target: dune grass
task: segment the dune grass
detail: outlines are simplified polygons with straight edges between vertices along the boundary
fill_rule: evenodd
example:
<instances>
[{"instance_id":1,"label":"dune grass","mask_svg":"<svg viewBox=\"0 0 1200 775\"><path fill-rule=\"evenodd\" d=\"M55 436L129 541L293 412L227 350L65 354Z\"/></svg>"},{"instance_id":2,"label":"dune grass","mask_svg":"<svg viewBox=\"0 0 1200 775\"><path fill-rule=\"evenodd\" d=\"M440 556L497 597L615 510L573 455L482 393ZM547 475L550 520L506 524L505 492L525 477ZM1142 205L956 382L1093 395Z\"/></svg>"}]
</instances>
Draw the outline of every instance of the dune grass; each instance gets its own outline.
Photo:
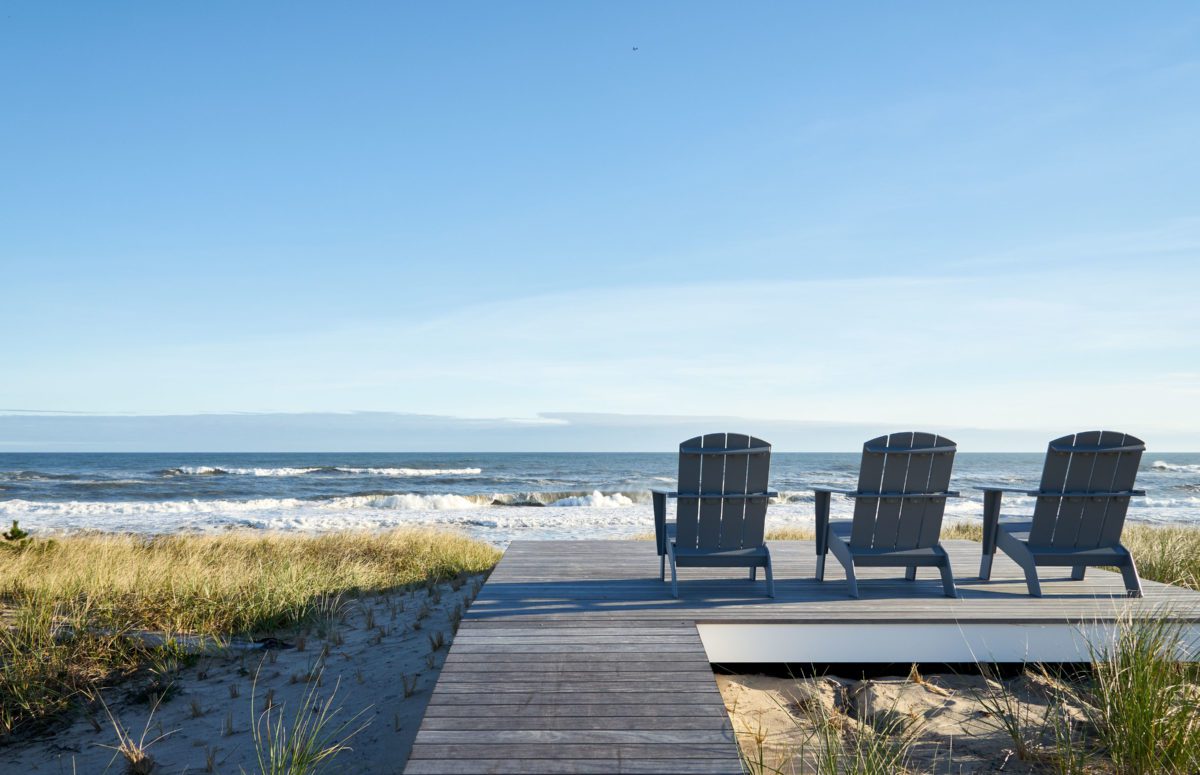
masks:
<instances>
[{"instance_id":1,"label":"dune grass","mask_svg":"<svg viewBox=\"0 0 1200 775\"><path fill-rule=\"evenodd\" d=\"M219 641L232 636L265 633L316 622L336 599L485 572L496 564L500 553L493 546L453 533L415 527L379 533L361 532L315 535L240 533L148 537L91 533L44 539L0 542L0 743L47 727L100 688L131 673L186 658L179 636Z\"/></svg>"},{"instance_id":2,"label":"dune grass","mask_svg":"<svg viewBox=\"0 0 1200 775\"><path fill-rule=\"evenodd\" d=\"M1155 773L1187 774L1200 772L1200 670L1195 663L1178 661L1179 652L1194 652L1195 644L1190 643L1181 624L1166 617L1130 617L1120 623L1114 642L1093 647L1093 669L1091 679L1082 703L1095 730L1099 742L1121 775L1151 775Z\"/></svg>"}]
</instances>

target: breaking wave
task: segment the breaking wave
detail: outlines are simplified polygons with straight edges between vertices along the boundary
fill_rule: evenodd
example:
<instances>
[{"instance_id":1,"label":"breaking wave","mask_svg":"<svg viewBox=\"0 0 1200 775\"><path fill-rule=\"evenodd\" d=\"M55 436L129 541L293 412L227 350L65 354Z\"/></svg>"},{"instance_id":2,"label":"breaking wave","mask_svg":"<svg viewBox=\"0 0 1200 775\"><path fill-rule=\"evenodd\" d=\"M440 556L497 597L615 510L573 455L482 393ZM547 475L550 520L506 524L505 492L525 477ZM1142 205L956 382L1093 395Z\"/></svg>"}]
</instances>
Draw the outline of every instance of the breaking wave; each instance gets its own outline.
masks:
<instances>
[{"instance_id":1,"label":"breaking wave","mask_svg":"<svg viewBox=\"0 0 1200 775\"><path fill-rule=\"evenodd\" d=\"M328 474L361 475L383 477L419 477L479 475L483 470L479 468L435 468L323 466L309 467L246 468L209 466L181 466L162 470L158 473L163 476L219 476L294 477L315 474Z\"/></svg>"},{"instance_id":2,"label":"breaking wave","mask_svg":"<svg viewBox=\"0 0 1200 775\"><path fill-rule=\"evenodd\" d=\"M586 495L565 497L554 501L547 505L554 507L621 507L633 505L634 501L626 495L621 493L605 494L598 491L594 491Z\"/></svg>"},{"instance_id":3,"label":"breaking wave","mask_svg":"<svg viewBox=\"0 0 1200 775\"><path fill-rule=\"evenodd\" d=\"M1200 465L1194 464L1174 464L1163 461L1156 461L1152 463L1152 468L1158 470L1176 472L1191 472L1200 473Z\"/></svg>"}]
</instances>

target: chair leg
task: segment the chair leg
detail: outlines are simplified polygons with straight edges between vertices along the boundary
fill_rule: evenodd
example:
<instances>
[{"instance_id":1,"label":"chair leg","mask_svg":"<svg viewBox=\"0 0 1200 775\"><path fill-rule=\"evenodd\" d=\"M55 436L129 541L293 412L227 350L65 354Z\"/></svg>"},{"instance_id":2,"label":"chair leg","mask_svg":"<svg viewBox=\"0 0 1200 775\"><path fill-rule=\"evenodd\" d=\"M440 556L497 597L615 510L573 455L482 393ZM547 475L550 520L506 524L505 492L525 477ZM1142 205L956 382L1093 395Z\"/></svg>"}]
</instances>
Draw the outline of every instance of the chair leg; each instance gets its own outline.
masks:
<instances>
[{"instance_id":1,"label":"chair leg","mask_svg":"<svg viewBox=\"0 0 1200 775\"><path fill-rule=\"evenodd\" d=\"M765 576L768 589L768 597L773 598L775 597L775 591L771 559L768 553L765 569Z\"/></svg>"},{"instance_id":2,"label":"chair leg","mask_svg":"<svg viewBox=\"0 0 1200 775\"><path fill-rule=\"evenodd\" d=\"M676 562L673 550L673 545L668 544L668 549L671 574L672 594L674 598L678 598L678 588Z\"/></svg>"},{"instance_id":3,"label":"chair leg","mask_svg":"<svg viewBox=\"0 0 1200 775\"><path fill-rule=\"evenodd\" d=\"M835 535L830 541L829 547L844 569L847 581L849 595L854 598L858 598L859 594L854 566L853 557L847 544Z\"/></svg>"},{"instance_id":4,"label":"chair leg","mask_svg":"<svg viewBox=\"0 0 1200 775\"><path fill-rule=\"evenodd\" d=\"M1027 566L1024 570L1029 595L1033 597L1041 597L1042 595L1037 571L1035 566Z\"/></svg>"},{"instance_id":5,"label":"chair leg","mask_svg":"<svg viewBox=\"0 0 1200 775\"><path fill-rule=\"evenodd\" d=\"M980 566L979 579L985 581L990 579L993 558L998 545L1000 529L999 521L1003 491L999 490L985 490L983 500L982 553Z\"/></svg>"},{"instance_id":6,"label":"chair leg","mask_svg":"<svg viewBox=\"0 0 1200 775\"><path fill-rule=\"evenodd\" d=\"M816 570L815 576L817 581L823 581L824 575L826 555L822 554L817 557Z\"/></svg>"},{"instance_id":7,"label":"chair leg","mask_svg":"<svg viewBox=\"0 0 1200 775\"><path fill-rule=\"evenodd\" d=\"M1121 571L1128 597L1140 598L1144 596L1140 580L1133 557L1129 553L1127 563L1121 567Z\"/></svg>"},{"instance_id":8,"label":"chair leg","mask_svg":"<svg viewBox=\"0 0 1200 775\"><path fill-rule=\"evenodd\" d=\"M1023 569L1027 585L1029 595L1033 597L1041 597L1042 595L1035 559L1027 544L1013 537L1002 529L997 532L997 547L1004 552Z\"/></svg>"},{"instance_id":9,"label":"chair leg","mask_svg":"<svg viewBox=\"0 0 1200 775\"><path fill-rule=\"evenodd\" d=\"M957 598L957 594L954 581L952 568L948 558L945 558L939 567L945 596L952 598Z\"/></svg>"},{"instance_id":10,"label":"chair leg","mask_svg":"<svg viewBox=\"0 0 1200 775\"><path fill-rule=\"evenodd\" d=\"M749 581L756 581L757 577L757 567L753 566L749 568Z\"/></svg>"},{"instance_id":11,"label":"chair leg","mask_svg":"<svg viewBox=\"0 0 1200 775\"><path fill-rule=\"evenodd\" d=\"M917 566L907 566L905 573L905 580L910 581L914 581L916 578Z\"/></svg>"},{"instance_id":12,"label":"chair leg","mask_svg":"<svg viewBox=\"0 0 1200 775\"><path fill-rule=\"evenodd\" d=\"M666 553L660 556L660 581L665 581L665 577Z\"/></svg>"},{"instance_id":13,"label":"chair leg","mask_svg":"<svg viewBox=\"0 0 1200 775\"><path fill-rule=\"evenodd\" d=\"M1079 581L1084 579L1086 571L1086 566L1079 565L1081 566L1073 566L1070 578L1075 581Z\"/></svg>"}]
</instances>

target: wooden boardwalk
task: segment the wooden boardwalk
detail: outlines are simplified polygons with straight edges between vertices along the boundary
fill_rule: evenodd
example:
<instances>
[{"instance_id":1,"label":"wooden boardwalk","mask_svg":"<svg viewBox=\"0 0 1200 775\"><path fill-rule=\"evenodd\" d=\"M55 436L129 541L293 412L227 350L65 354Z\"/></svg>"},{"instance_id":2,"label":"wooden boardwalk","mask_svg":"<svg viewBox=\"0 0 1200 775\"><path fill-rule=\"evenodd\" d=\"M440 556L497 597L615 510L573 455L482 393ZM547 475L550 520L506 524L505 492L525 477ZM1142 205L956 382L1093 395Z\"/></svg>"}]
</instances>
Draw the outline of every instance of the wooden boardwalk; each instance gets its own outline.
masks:
<instances>
[{"instance_id":1,"label":"wooden boardwalk","mask_svg":"<svg viewBox=\"0 0 1200 775\"><path fill-rule=\"evenodd\" d=\"M777 598L765 598L763 583L747 581L744 570L688 569L681 571L679 600L658 579L658 562L652 543L641 541L522 541L512 543L467 613L451 647L416 740L406 773L741 773L732 731L697 626L746 625L756 639L797 626L863 625L900 626L919 633L922 626L1031 625L1111 621L1127 610L1169 610L1183 620L1200 622L1200 593L1145 581L1146 598L1127 602L1119 574L1091 570L1084 582L1072 582L1048 568L1040 600L1027 597L1019 568L998 555L991 582L976 581L980 545L964 541L946 542L959 583L960 599L943 598L935 570L922 571L916 582L905 582L896 569L863 569L860 576L861 600L848 599L834 562L824 583L814 581L815 558L811 542L770 542L775 563ZM897 648L886 640L879 647Z\"/></svg>"}]
</instances>

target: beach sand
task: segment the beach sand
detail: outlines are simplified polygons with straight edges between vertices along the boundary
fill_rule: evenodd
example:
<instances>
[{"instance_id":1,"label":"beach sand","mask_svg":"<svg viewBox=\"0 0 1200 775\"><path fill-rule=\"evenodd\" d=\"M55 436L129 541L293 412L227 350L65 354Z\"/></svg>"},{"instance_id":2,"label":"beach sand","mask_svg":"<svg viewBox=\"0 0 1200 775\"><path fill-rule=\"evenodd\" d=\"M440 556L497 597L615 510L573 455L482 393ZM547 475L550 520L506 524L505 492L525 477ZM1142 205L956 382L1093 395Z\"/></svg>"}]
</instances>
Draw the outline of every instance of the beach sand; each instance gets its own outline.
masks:
<instances>
[{"instance_id":1,"label":"beach sand","mask_svg":"<svg viewBox=\"0 0 1200 775\"><path fill-rule=\"evenodd\" d=\"M811 756L818 739L814 735L813 715L830 719L845 730L860 725L898 723L911 730L916 740L910 751L909 771L919 773L962 774L1003 772L1023 774L1047 771L1047 761L1023 760L1015 753L1013 739L998 729L994 719L979 698L989 693L987 682L979 675L937 674L915 681L906 676L854 681L838 677L781 678L763 675L717 675L717 682L743 752L753 760L761 756L767 772L812 772ZM1026 675L1004 682L1024 706L1029 728L1038 728L1048 704L1049 686L1036 676ZM1077 707L1065 711L1076 719L1083 718ZM803 754L809 765L801 768L798 757Z\"/></svg>"},{"instance_id":2,"label":"beach sand","mask_svg":"<svg viewBox=\"0 0 1200 775\"><path fill-rule=\"evenodd\" d=\"M227 648L204 655L174 676L168 698L151 714L152 702L135 696L146 682L144 677L105 691L104 702L133 739L158 740L147 747L156 764L155 774L257 772L256 747L251 728L271 697L274 720L281 711L288 727L311 689L322 704L336 688L334 727L360 713L349 729L366 725L335 758L333 766L346 772L401 773L455 630L456 613L464 610L483 583L484 576L471 576L461 584L441 583L434 588L344 599L332 612L327 627L278 636L289 648ZM126 762L108 746L118 746L118 733L100 705L53 735L0 748L0 773L46 773L61 774L125 773ZM433 648L439 636L444 644Z\"/></svg>"}]
</instances>

